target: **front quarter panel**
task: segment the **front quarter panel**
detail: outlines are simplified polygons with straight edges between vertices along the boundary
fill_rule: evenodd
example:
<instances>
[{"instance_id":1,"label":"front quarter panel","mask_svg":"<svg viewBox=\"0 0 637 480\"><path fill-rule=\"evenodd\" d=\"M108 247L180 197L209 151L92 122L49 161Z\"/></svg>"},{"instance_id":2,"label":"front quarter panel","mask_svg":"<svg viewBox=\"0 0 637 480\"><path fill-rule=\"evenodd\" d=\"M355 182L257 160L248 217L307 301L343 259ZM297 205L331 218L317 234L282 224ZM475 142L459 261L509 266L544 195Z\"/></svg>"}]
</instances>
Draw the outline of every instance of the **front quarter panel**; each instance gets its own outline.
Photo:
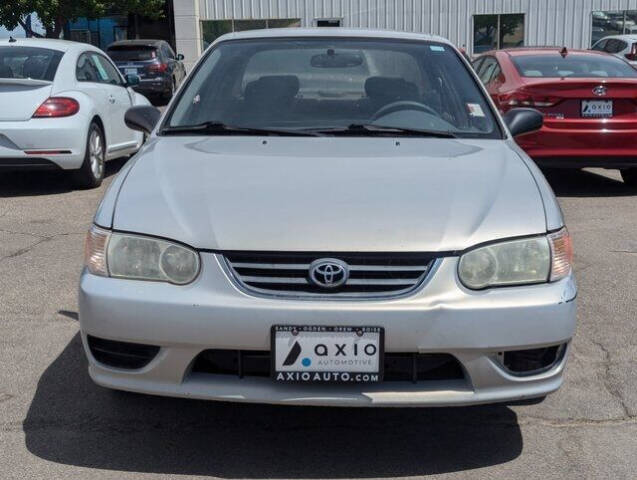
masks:
<instances>
[{"instance_id":1,"label":"front quarter panel","mask_svg":"<svg viewBox=\"0 0 637 480\"><path fill-rule=\"evenodd\" d=\"M562 211L560 206L551 187L541 171L530 157L512 140L508 140L511 147L525 164L533 177L540 193L544 207L547 227L547 231L554 231L564 226L565 224Z\"/></svg>"},{"instance_id":2,"label":"front quarter panel","mask_svg":"<svg viewBox=\"0 0 637 480\"><path fill-rule=\"evenodd\" d=\"M147 143L142 148L138 154L133 157L124 165L106 191L101 201L94 218L94 223L102 228L111 229L113 222L114 211L119 193L126 178L144 150L151 147Z\"/></svg>"},{"instance_id":3,"label":"front quarter panel","mask_svg":"<svg viewBox=\"0 0 637 480\"><path fill-rule=\"evenodd\" d=\"M133 106L150 106L152 105L150 101L143 95L129 88L129 92L132 92Z\"/></svg>"}]
</instances>

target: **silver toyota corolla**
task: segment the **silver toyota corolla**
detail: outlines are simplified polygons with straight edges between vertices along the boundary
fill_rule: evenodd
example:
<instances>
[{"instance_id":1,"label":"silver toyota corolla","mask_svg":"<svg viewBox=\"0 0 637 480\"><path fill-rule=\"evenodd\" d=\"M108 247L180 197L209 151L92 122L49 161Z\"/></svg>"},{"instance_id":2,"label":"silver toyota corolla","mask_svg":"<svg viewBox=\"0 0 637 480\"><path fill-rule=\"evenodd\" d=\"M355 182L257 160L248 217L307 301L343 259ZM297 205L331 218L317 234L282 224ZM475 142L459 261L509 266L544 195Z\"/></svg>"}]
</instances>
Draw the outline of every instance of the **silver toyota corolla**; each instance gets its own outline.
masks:
<instances>
[{"instance_id":1,"label":"silver toyota corolla","mask_svg":"<svg viewBox=\"0 0 637 480\"><path fill-rule=\"evenodd\" d=\"M81 333L93 381L105 387L153 394L231 401L313 405L386 406L461 405L542 397L560 387L575 325L576 286L572 271L572 247L559 206L544 177L512 138L540 128L543 117L533 109L513 109L502 119L461 54L445 39L417 34L338 29L287 29L236 33L221 37L207 50L163 115L151 107L135 107L126 114L127 125L150 134L145 146L121 171L104 197L87 238L85 267L80 284Z\"/></svg>"}]
</instances>

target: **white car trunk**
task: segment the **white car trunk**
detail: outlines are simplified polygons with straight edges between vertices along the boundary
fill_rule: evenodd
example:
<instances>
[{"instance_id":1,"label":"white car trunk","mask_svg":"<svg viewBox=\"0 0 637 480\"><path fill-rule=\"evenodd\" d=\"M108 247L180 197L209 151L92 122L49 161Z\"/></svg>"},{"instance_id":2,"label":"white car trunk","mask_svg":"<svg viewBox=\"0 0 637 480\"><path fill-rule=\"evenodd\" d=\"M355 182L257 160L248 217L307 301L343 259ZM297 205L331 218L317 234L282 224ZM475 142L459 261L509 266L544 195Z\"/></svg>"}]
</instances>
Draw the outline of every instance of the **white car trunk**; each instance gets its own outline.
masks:
<instances>
[{"instance_id":1,"label":"white car trunk","mask_svg":"<svg viewBox=\"0 0 637 480\"><path fill-rule=\"evenodd\" d=\"M0 121L25 121L30 119L38 108L50 95L52 88L52 83L47 81L27 79L20 79L0 78L0 106Z\"/></svg>"}]
</instances>

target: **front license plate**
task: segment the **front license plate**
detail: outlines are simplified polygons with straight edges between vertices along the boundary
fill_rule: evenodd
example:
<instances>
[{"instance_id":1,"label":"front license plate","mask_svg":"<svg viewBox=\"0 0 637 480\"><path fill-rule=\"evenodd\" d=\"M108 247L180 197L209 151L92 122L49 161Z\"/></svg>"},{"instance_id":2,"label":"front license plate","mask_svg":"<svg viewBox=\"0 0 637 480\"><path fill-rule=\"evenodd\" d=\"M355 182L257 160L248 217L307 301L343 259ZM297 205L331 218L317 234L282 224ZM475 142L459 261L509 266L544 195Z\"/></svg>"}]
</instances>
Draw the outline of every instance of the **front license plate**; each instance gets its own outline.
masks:
<instances>
[{"instance_id":1,"label":"front license plate","mask_svg":"<svg viewBox=\"0 0 637 480\"><path fill-rule=\"evenodd\" d=\"M327 383L332 382L355 383L369 383L381 381L383 373L384 329L380 327L344 327L275 325L271 328L272 358L272 376L276 381L285 382Z\"/></svg>"},{"instance_id":2,"label":"front license plate","mask_svg":"<svg viewBox=\"0 0 637 480\"><path fill-rule=\"evenodd\" d=\"M611 118L613 115L613 100L582 100L581 107L581 116L591 118Z\"/></svg>"},{"instance_id":3,"label":"front license plate","mask_svg":"<svg viewBox=\"0 0 637 480\"><path fill-rule=\"evenodd\" d=\"M137 69L135 68L125 68L125 75L136 75L137 73Z\"/></svg>"}]
</instances>

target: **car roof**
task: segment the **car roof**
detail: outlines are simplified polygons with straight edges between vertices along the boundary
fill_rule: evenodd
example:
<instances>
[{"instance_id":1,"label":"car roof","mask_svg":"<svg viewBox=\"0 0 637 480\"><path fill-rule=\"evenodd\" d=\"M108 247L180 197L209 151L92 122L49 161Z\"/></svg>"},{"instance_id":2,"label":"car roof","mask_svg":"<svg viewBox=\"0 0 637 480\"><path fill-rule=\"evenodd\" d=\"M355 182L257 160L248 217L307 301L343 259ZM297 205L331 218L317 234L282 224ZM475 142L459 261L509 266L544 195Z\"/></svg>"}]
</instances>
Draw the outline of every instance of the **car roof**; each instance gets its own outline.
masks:
<instances>
[{"instance_id":1,"label":"car roof","mask_svg":"<svg viewBox=\"0 0 637 480\"><path fill-rule=\"evenodd\" d=\"M122 40L114 42L108 45L107 49L112 47L129 46L143 46L156 47L165 42L164 40L154 39L136 39L132 40Z\"/></svg>"},{"instance_id":2,"label":"car roof","mask_svg":"<svg viewBox=\"0 0 637 480\"><path fill-rule=\"evenodd\" d=\"M599 40L594 43L597 43L602 40L610 39L614 39L629 40L637 41L637 35L633 34L624 34L620 35L609 35L599 39Z\"/></svg>"},{"instance_id":3,"label":"car roof","mask_svg":"<svg viewBox=\"0 0 637 480\"><path fill-rule=\"evenodd\" d=\"M313 28L279 28L252 30L230 33L224 35L218 38L215 42L223 41L233 39L272 38L307 37L317 37L367 38L378 39L393 39L412 40L431 41L448 44L452 46L451 42L442 37L428 34L409 32L401 32L386 30L364 29L333 27L315 27Z\"/></svg>"},{"instance_id":4,"label":"car roof","mask_svg":"<svg viewBox=\"0 0 637 480\"><path fill-rule=\"evenodd\" d=\"M0 46L6 46L15 47L24 46L36 48L45 48L66 52L74 50L92 50L100 52L100 49L90 44L58 39L38 38L15 38L15 41L10 41L10 39L0 39Z\"/></svg>"}]
</instances>

